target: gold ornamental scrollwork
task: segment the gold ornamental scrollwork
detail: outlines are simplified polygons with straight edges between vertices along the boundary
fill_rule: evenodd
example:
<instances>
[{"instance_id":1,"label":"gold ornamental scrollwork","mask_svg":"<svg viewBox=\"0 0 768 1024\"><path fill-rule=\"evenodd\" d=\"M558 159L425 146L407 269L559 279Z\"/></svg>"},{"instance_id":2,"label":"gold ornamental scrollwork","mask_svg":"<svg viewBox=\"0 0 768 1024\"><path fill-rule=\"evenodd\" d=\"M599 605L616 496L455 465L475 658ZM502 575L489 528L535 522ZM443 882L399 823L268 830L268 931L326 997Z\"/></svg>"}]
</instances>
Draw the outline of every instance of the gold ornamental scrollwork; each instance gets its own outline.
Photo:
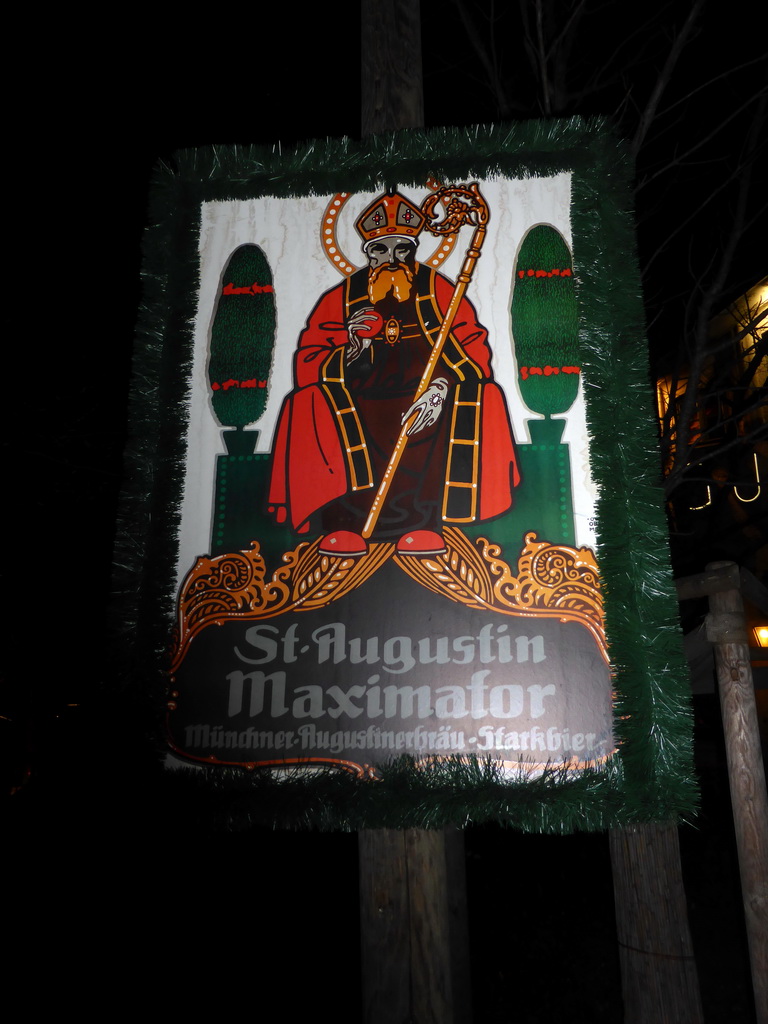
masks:
<instances>
[{"instance_id":1,"label":"gold ornamental scrollwork","mask_svg":"<svg viewBox=\"0 0 768 1024\"><path fill-rule=\"evenodd\" d=\"M528 618L555 618L562 622L576 622L589 630L608 664L599 575L593 551L540 541L534 532L527 533L517 563L517 575L502 556L500 546L481 537L473 543L459 528L444 529L447 551L441 556L415 557L396 554L392 543L371 544L367 554L359 558L330 556L319 553L319 541L301 544L283 556L283 563L269 578L257 541L250 550L198 559L182 586L171 670L176 672L194 638L206 627L236 620L247 621L269 618L285 612L314 609L326 606L365 583L390 557L411 578L434 593L471 608Z\"/></svg>"},{"instance_id":2,"label":"gold ornamental scrollwork","mask_svg":"<svg viewBox=\"0 0 768 1024\"><path fill-rule=\"evenodd\" d=\"M336 557L320 554L317 540L312 543L303 542L283 556L283 564L268 578L259 542L253 542L249 550L198 559L183 583L178 604L178 619L172 651L172 673L178 669L193 639L206 627L238 620L245 621L265 619L289 611L313 609L327 605L353 590L371 576L394 552L394 544L373 544L363 558Z\"/></svg>"},{"instance_id":3,"label":"gold ornamental scrollwork","mask_svg":"<svg viewBox=\"0 0 768 1024\"><path fill-rule=\"evenodd\" d=\"M573 621L586 627L593 636L605 661L609 662L604 626L603 607L599 575L594 554L589 548L577 548L540 541L533 531L525 535L524 546L517 563L517 576L502 557L500 546L480 537L474 544L458 528L445 528L447 552L439 558L410 558L396 555L397 564L415 580L432 591L476 609L485 609L508 615L536 618L555 618L562 622Z\"/></svg>"}]
</instances>

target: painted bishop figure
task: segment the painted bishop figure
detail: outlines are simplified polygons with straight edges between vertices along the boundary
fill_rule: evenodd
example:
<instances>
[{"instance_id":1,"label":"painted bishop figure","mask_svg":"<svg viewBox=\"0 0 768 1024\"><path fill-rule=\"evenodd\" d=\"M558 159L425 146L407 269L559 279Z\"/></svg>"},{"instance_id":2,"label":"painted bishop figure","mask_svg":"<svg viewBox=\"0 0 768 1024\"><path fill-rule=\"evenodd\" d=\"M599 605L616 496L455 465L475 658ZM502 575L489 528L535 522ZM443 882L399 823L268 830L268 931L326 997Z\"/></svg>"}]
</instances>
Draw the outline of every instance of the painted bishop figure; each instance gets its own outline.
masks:
<instances>
[{"instance_id":1,"label":"painted bishop figure","mask_svg":"<svg viewBox=\"0 0 768 1024\"><path fill-rule=\"evenodd\" d=\"M467 297L461 300L428 387L413 401L454 291L454 284L435 270L416 261L417 242L426 222L424 212L405 196L393 190L376 198L355 222L368 265L320 297L299 338L294 363L294 388L283 404L275 437L268 501L279 522L289 520L296 533L322 533L320 552L341 557L360 556L368 550L364 526L403 425L409 421L407 441L369 540L395 542L399 554L418 558L445 552L442 526L468 524L496 518L510 509L519 476L510 422L503 392L493 379L488 334Z\"/></svg>"}]
</instances>

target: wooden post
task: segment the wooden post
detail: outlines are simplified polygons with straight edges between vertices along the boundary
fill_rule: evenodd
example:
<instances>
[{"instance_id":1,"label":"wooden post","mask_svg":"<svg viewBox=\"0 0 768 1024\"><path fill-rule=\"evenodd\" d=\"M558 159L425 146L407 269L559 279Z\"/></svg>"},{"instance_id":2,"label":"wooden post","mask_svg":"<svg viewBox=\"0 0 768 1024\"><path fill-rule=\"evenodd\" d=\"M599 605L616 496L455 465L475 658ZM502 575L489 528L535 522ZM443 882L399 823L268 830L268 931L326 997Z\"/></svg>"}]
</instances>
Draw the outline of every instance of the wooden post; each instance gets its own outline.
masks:
<instances>
[{"instance_id":1,"label":"wooden post","mask_svg":"<svg viewBox=\"0 0 768 1024\"><path fill-rule=\"evenodd\" d=\"M706 567L730 582L729 588L709 595L710 613L707 619L707 636L714 646L736 839L749 950L757 1024L768 1024L768 797L762 756L744 611L739 586L739 569L733 562L715 562Z\"/></svg>"},{"instance_id":2,"label":"wooden post","mask_svg":"<svg viewBox=\"0 0 768 1024\"><path fill-rule=\"evenodd\" d=\"M359 832L360 906L364 1024L470 1024L471 1016L464 838L460 830L431 831L413 830L367 830ZM424 125L420 11L419 0L361 0L361 59L362 135Z\"/></svg>"},{"instance_id":3,"label":"wooden post","mask_svg":"<svg viewBox=\"0 0 768 1024\"><path fill-rule=\"evenodd\" d=\"M688 923L676 829L671 825L649 825L613 830L610 836L617 923L620 945L626 1024L644 1021L700 1021L702 1011ZM745 848L741 870L748 927L758 1024L768 1024L768 924L766 920L768 856L768 833L765 784L739 588L739 570L733 563L712 563L706 572L676 580L679 601L709 595L712 613L726 611L726 619L710 618L708 638L715 642L729 764L733 805L740 859ZM735 646L733 608L738 604L742 642Z\"/></svg>"},{"instance_id":4,"label":"wooden post","mask_svg":"<svg viewBox=\"0 0 768 1024\"><path fill-rule=\"evenodd\" d=\"M463 835L459 830L433 831L411 829L407 830L369 830L359 832L361 941L364 1013L364 1024L464 1024L472 1019L467 958L460 955L466 944L467 929L463 845ZM450 882L453 878L460 880L457 888Z\"/></svg>"},{"instance_id":5,"label":"wooden post","mask_svg":"<svg viewBox=\"0 0 768 1024\"><path fill-rule=\"evenodd\" d=\"M424 119L420 8L419 0L361 0L361 115L363 136L412 127L423 127Z\"/></svg>"},{"instance_id":6,"label":"wooden post","mask_svg":"<svg viewBox=\"0 0 768 1024\"><path fill-rule=\"evenodd\" d=\"M703 1017L698 980L688 921L680 858L677 828L674 824L646 824L610 830L610 842L624 1005L624 1024L701 1024Z\"/></svg>"}]
</instances>

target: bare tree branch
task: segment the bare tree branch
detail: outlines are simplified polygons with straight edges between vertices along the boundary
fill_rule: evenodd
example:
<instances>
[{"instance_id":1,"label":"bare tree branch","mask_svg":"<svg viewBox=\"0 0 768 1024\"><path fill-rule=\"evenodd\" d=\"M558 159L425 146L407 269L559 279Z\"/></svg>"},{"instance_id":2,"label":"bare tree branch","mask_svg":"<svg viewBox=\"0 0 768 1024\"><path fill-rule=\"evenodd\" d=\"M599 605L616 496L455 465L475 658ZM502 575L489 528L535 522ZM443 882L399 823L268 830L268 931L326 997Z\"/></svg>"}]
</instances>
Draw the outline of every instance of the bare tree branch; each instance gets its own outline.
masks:
<instances>
[{"instance_id":1,"label":"bare tree branch","mask_svg":"<svg viewBox=\"0 0 768 1024\"><path fill-rule=\"evenodd\" d=\"M550 83L548 70L547 49L545 43L543 28L543 13L542 0L535 0L536 12L536 49L538 60L540 79L543 92L544 111L547 116L551 116L552 110L550 91Z\"/></svg>"},{"instance_id":2,"label":"bare tree branch","mask_svg":"<svg viewBox=\"0 0 768 1024\"><path fill-rule=\"evenodd\" d=\"M676 157L658 171L639 182L637 186L638 191L673 167L681 165L686 159L717 135L727 125L756 100L764 99L768 90L768 85L750 96L747 100L734 110L724 119L718 122L711 132L698 139L696 143L681 154Z\"/></svg>"},{"instance_id":3,"label":"bare tree branch","mask_svg":"<svg viewBox=\"0 0 768 1024\"><path fill-rule=\"evenodd\" d=\"M485 71L493 95L500 114L503 118L509 116L510 110L505 91L499 71L495 50L495 34L492 27L490 35L492 41L490 54L481 38L474 21L470 16L463 0L453 0L466 35L477 57Z\"/></svg>"},{"instance_id":4,"label":"bare tree branch","mask_svg":"<svg viewBox=\"0 0 768 1024\"><path fill-rule=\"evenodd\" d=\"M668 86L677 63L703 8L705 0L696 0L682 28L676 35L664 66L657 79L653 90L642 115L631 146L632 155L635 159L644 141L652 122L656 115L662 95Z\"/></svg>"},{"instance_id":5,"label":"bare tree branch","mask_svg":"<svg viewBox=\"0 0 768 1024\"><path fill-rule=\"evenodd\" d=\"M711 191L703 203L691 211L686 218L678 223L674 230L669 231L652 256L645 260L640 272L645 275L655 260L667 247L671 239L680 233L700 213L701 209L710 204L715 198L720 193L725 189L736 179L744 180L745 168L738 165L717 188ZM742 233L748 224L756 220L757 213L742 224L740 229Z\"/></svg>"},{"instance_id":6,"label":"bare tree branch","mask_svg":"<svg viewBox=\"0 0 768 1024\"><path fill-rule=\"evenodd\" d=\"M727 69L721 73L710 78L667 107L657 113L656 118L659 119L665 117L678 107L689 102L693 97L702 91L709 88L724 79L728 78L737 73L742 72L756 64L763 63L766 61L766 56L762 55L753 59Z\"/></svg>"}]
</instances>

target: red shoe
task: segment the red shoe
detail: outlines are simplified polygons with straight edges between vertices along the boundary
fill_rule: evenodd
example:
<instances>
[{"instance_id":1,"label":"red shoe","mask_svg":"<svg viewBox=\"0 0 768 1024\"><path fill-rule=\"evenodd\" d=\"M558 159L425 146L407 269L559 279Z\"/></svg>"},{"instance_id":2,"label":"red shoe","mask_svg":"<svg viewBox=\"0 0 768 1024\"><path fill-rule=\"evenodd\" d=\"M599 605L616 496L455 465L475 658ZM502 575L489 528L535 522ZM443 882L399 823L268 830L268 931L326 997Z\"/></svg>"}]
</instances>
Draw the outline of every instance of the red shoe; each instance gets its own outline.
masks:
<instances>
[{"instance_id":1,"label":"red shoe","mask_svg":"<svg viewBox=\"0 0 768 1024\"><path fill-rule=\"evenodd\" d=\"M402 536L397 543L397 553L401 555L423 556L444 554L447 550L442 536L436 532L425 530L416 530Z\"/></svg>"},{"instance_id":2,"label":"red shoe","mask_svg":"<svg viewBox=\"0 0 768 1024\"><path fill-rule=\"evenodd\" d=\"M367 553L368 545L361 535L350 531L340 530L331 533L322 538L319 548L320 554L338 557L358 557Z\"/></svg>"}]
</instances>

